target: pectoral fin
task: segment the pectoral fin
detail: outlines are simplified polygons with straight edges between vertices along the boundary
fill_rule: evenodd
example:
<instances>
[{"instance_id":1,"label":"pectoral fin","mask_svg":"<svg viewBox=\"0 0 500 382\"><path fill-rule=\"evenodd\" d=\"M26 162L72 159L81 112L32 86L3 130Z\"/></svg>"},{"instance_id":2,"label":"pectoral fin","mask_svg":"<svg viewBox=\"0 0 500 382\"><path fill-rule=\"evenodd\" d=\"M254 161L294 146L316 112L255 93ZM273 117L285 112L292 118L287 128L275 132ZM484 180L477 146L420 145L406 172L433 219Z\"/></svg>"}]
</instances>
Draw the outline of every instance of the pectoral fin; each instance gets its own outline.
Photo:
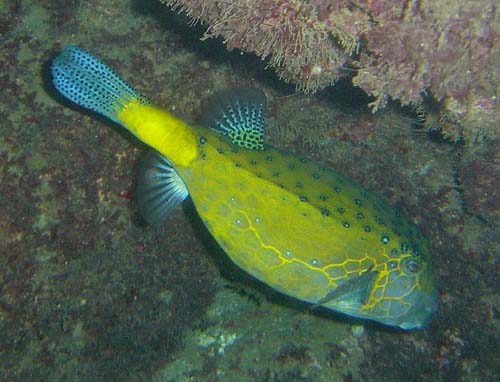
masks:
<instances>
[{"instance_id":1,"label":"pectoral fin","mask_svg":"<svg viewBox=\"0 0 500 382\"><path fill-rule=\"evenodd\" d=\"M139 167L137 186L137 198L140 212L144 219L150 224L158 224L167 219L171 212L177 208L188 195L188 191L183 181L168 160L156 151L151 150L144 158Z\"/></svg>"},{"instance_id":2,"label":"pectoral fin","mask_svg":"<svg viewBox=\"0 0 500 382\"><path fill-rule=\"evenodd\" d=\"M314 308L325 304L329 302L337 301L345 303L355 304L359 304L363 305L367 303L375 280L379 272L373 271L373 264L365 272L358 276L352 277L338 287L329 292L326 296L320 299L313 307Z\"/></svg>"}]
</instances>

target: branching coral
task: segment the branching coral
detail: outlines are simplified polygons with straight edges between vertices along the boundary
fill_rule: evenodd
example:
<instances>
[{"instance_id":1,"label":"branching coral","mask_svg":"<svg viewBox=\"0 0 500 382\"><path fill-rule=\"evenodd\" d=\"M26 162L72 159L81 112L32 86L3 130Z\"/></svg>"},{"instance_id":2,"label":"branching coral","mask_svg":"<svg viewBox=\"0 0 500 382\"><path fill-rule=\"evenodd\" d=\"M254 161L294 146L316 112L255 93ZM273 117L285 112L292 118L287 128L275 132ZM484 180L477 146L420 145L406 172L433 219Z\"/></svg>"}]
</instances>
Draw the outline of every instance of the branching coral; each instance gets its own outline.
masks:
<instances>
[{"instance_id":1,"label":"branching coral","mask_svg":"<svg viewBox=\"0 0 500 382\"><path fill-rule=\"evenodd\" d=\"M167 4L209 25L205 37L222 36L229 49L237 48L269 59L269 63L284 80L294 82L300 90L313 91L332 84L340 77L351 76L354 83L375 98L371 105L374 111L384 107L390 97L405 105L422 105L423 96L432 98L440 105L439 116L429 116L429 120L437 120L444 135L455 141L463 139L470 143L496 135L500 118L500 7L492 0L480 0L473 2L466 0L396 0L392 1L372 0L221 0L210 1L195 0L162 0Z\"/></svg>"}]
</instances>

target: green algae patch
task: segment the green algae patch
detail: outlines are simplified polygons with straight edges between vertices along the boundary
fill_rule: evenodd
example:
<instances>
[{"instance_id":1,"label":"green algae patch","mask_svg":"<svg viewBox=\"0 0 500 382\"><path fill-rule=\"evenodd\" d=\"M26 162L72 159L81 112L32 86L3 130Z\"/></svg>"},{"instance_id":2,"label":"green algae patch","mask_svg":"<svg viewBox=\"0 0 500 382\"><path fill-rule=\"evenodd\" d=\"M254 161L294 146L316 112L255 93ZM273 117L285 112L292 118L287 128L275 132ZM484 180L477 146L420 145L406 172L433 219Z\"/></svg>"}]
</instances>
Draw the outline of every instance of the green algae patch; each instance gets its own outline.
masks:
<instances>
[{"instance_id":1,"label":"green algae patch","mask_svg":"<svg viewBox=\"0 0 500 382\"><path fill-rule=\"evenodd\" d=\"M27 163L30 170L31 171L35 172L39 172L47 168L49 164L49 160L45 155L34 152L33 155L27 158Z\"/></svg>"},{"instance_id":2,"label":"green algae patch","mask_svg":"<svg viewBox=\"0 0 500 382\"><path fill-rule=\"evenodd\" d=\"M33 193L40 200L37 206L39 211L38 217L35 221L34 228L40 231L45 232L60 223L59 213L62 209L62 205L58 202L53 189L49 182L48 177L42 177L40 183Z\"/></svg>"},{"instance_id":3,"label":"green algae patch","mask_svg":"<svg viewBox=\"0 0 500 382\"><path fill-rule=\"evenodd\" d=\"M260 295L255 295L250 291L227 286L220 288L208 310L202 326L188 333L184 340L183 347L172 362L167 363L154 376L153 381L177 381L208 380L249 382L271 380L275 381L287 380L322 381L343 380L348 374L358 381L360 374L359 369L364 356L360 344L367 340L366 332L357 326L310 314L307 310L291 309L279 303L264 301Z\"/></svg>"}]
</instances>

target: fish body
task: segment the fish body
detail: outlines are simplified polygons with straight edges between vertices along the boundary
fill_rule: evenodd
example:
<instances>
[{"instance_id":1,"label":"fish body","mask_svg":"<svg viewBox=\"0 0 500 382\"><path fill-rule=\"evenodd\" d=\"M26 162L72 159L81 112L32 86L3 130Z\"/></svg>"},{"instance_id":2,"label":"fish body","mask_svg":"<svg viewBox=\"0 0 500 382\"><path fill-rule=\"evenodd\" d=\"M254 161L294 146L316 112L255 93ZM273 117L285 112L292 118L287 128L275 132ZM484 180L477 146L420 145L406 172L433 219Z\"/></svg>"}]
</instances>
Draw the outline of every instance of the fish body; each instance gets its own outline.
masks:
<instances>
[{"instance_id":1,"label":"fish body","mask_svg":"<svg viewBox=\"0 0 500 382\"><path fill-rule=\"evenodd\" d=\"M382 200L340 174L304 158L262 144L265 100L257 90L227 91L215 104L205 126L191 126L150 102L122 81L106 66L79 48L69 46L55 60L52 68L55 86L66 96L77 103L105 115L123 126L154 150L145 161L139 176L138 196L140 209L147 220L156 223L160 222L189 194L201 219L228 256L241 268L278 291L307 302L350 315L408 329L423 327L436 306L436 289L429 261L430 251L429 243L400 211L387 205Z\"/></svg>"}]
</instances>

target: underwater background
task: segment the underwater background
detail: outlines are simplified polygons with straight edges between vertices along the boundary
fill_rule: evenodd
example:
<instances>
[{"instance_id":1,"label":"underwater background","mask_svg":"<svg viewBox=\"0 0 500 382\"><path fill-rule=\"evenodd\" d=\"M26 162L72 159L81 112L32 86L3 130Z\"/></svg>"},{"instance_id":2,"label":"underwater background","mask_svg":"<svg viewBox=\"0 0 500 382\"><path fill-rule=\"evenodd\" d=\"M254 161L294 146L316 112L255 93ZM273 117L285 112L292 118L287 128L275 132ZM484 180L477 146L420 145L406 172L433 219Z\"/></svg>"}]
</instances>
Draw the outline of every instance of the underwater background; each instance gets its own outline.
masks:
<instances>
[{"instance_id":1,"label":"underwater background","mask_svg":"<svg viewBox=\"0 0 500 382\"><path fill-rule=\"evenodd\" d=\"M189 19L156 1L0 1L0 363L0 381L254 381L258 382L327 381L496 381L500 379L499 219L500 215L498 128L485 140L475 144L453 143L423 126L419 112L392 104L372 115L368 106L371 99L345 81L311 95L295 91L295 86L283 83L257 56L227 50L220 39L200 40L207 26L189 27ZM319 310L274 292L233 265L205 229L189 202L162 227L147 226L139 217L133 195L136 165L146 147L113 124L64 100L52 87L49 72L51 59L69 44L80 46L103 60L140 91L188 122L196 122L210 94L226 88L245 85L261 88L268 97L266 143L305 155L345 174L406 212L432 242L433 266L440 293L439 308L425 330L405 332Z\"/></svg>"}]
</instances>

